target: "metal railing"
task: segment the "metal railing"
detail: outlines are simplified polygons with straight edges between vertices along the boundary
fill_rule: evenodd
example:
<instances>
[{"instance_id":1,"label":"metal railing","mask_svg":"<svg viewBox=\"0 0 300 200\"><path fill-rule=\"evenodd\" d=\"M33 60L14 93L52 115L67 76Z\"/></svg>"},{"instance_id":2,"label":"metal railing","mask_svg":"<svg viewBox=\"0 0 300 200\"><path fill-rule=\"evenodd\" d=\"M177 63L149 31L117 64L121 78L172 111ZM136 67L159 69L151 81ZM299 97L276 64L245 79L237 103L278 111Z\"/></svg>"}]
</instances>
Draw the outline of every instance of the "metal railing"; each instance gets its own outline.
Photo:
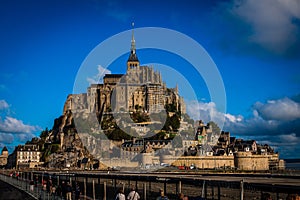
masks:
<instances>
[{"instance_id":1,"label":"metal railing","mask_svg":"<svg viewBox=\"0 0 300 200\"><path fill-rule=\"evenodd\" d=\"M163 189L166 195L171 199L176 199L179 192L189 196L189 200L198 200L202 199L213 200L230 200L234 199L238 200L249 199L260 199L263 193L270 193L273 199L280 200L285 199L288 193L294 193L300 190L300 185L291 187L290 186L278 185L263 183L254 183L243 178L239 181L229 181L224 178L224 180L210 180L209 178L202 180L195 179L191 177L180 177L168 178L158 175L128 175L120 173L107 173L107 174L75 172L66 173L54 172L31 172L20 172L18 177L11 177L7 175L0 175L0 179L26 192L35 198L45 200L56 199L61 200L66 198L65 194L61 192L51 193L44 184L45 181L51 180L53 186L57 188L68 182L72 185L74 189L76 184L80 187L80 195L79 199L93 199L114 200L118 190L122 188L126 195L129 193L132 186L136 188L142 200L155 200L159 195L159 190ZM30 180L36 180L35 185L30 187ZM73 190L72 199L77 199Z\"/></svg>"},{"instance_id":2,"label":"metal railing","mask_svg":"<svg viewBox=\"0 0 300 200\"><path fill-rule=\"evenodd\" d=\"M51 193L46 191L41 184L36 184L34 185L30 184L30 181L32 180L25 178L22 173L17 176L9 176L4 174L0 174L0 180L1 180L9 184L14 187L23 191L32 197L32 198L42 200L61 200L63 199L59 196L52 194Z\"/></svg>"}]
</instances>

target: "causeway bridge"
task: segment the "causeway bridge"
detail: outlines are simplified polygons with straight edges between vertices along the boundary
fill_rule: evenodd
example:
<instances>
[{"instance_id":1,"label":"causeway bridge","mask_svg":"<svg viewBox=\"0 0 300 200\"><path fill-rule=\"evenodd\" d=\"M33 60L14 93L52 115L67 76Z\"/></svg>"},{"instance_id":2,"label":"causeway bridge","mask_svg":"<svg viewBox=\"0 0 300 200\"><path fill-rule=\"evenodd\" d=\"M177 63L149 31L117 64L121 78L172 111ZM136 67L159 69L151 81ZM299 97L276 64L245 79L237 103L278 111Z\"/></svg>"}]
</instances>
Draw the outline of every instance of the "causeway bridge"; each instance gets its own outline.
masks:
<instances>
[{"instance_id":1,"label":"causeway bridge","mask_svg":"<svg viewBox=\"0 0 300 200\"><path fill-rule=\"evenodd\" d=\"M175 199L178 193L183 193L191 199L213 199L224 200L235 199L239 200L248 199L259 199L263 193L270 193L273 199L285 199L289 193L299 193L300 189L300 175L253 174L199 173L171 172L144 172L104 171L65 171L19 171L11 176L11 172L5 171L0 175L1 180L9 183L22 190L27 192L32 198L39 199L61 199L61 195L57 194L51 194L43 189L43 185L51 180L53 186L58 187L63 182L69 182L74 186L78 182L81 192L81 199L94 199L113 200L117 192L120 188L124 188L125 194L129 193L131 187L136 187L142 199L149 200L155 199L159 194L159 190L163 189L166 195L171 199ZM29 180L36 180L36 186L33 191L29 191Z\"/></svg>"}]
</instances>

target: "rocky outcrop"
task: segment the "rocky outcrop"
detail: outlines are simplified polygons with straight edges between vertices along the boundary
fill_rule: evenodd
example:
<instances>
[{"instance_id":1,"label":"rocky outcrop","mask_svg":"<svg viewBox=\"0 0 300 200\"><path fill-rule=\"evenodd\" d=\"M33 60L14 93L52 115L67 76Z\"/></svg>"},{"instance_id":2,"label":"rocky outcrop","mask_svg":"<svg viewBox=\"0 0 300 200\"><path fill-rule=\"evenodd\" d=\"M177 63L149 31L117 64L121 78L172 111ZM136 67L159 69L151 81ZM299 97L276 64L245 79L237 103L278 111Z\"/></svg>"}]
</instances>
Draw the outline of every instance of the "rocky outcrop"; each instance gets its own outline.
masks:
<instances>
[{"instance_id":1,"label":"rocky outcrop","mask_svg":"<svg viewBox=\"0 0 300 200\"><path fill-rule=\"evenodd\" d=\"M73 116L71 111L68 111L58 118L54 120L54 124L52 129L49 133L46 139L44 155L46 165L50 168L55 168L76 167L81 167L80 164L82 160L88 160L88 164L93 160L92 156L84 146L80 138L75 126Z\"/></svg>"}]
</instances>

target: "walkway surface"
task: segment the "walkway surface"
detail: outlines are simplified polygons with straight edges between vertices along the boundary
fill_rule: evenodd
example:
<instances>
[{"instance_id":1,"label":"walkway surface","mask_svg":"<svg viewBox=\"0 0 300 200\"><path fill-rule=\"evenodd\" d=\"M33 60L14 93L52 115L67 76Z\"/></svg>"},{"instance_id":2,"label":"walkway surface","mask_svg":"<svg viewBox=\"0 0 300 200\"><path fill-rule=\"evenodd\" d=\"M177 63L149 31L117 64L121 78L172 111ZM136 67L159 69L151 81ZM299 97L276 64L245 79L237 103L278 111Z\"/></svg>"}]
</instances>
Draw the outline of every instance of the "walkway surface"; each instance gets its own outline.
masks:
<instances>
[{"instance_id":1,"label":"walkway surface","mask_svg":"<svg viewBox=\"0 0 300 200\"><path fill-rule=\"evenodd\" d=\"M29 195L27 193L14 187L7 183L0 180L0 199L3 200L34 200L36 199Z\"/></svg>"}]
</instances>

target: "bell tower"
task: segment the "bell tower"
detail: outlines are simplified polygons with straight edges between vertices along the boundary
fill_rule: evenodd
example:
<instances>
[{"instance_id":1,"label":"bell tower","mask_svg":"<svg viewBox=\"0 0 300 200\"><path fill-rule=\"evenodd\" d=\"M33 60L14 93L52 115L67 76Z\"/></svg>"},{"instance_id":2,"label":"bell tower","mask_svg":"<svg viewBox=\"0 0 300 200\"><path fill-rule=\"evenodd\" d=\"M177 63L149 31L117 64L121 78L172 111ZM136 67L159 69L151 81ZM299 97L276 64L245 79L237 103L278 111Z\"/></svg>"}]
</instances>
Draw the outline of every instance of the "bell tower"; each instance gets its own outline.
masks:
<instances>
[{"instance_id":1,"label":"bell tower","mask_svg":"<svg viewBox=\"0 0 300 200\"><path fill-rule=\"evenodd\" d=\"M135 68L139 68L140 63L139 62L138 58L136 54L136 49L134 35L134 23L132 23L132 32L131 47L131 51L129 57L127 61L127 71L128 71Z\"/></svg>"}]
</instances>

